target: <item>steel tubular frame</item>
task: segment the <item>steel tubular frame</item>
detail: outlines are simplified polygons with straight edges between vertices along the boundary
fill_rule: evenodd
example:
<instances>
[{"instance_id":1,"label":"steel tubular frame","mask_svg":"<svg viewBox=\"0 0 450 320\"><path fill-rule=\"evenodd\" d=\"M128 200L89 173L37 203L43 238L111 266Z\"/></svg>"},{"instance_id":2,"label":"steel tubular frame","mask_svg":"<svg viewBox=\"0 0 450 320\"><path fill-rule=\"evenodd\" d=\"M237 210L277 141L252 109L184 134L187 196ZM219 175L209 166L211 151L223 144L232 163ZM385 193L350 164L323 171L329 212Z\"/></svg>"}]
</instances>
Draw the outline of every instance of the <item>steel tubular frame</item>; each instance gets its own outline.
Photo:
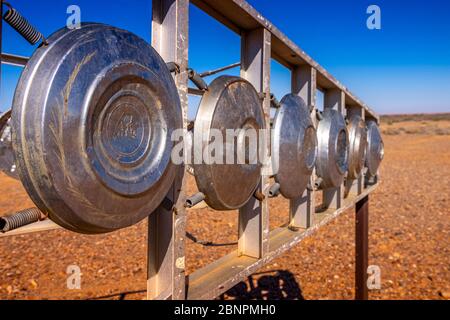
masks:
<instances>
[{"instance_id":1,"label":"steel tubular frame","mask_svg":"<svg viewBox=\"0 0 450 320\"><path fill-rule=\"evenodd\" d=\"M272 260L288 250L348 209L356 206L356 262L355 285L357 299L367 299L368 233L368 195L378 186L379 178L373 185L366 182L363 176L354 181L348 180L337 189L323 190L323 202L319 209L315 204L316 191L308 190L298 199L290 200L289 224L269 232L269 177L262 176L259 189L266 196L262 201L252 198L239 212L238 249L187 276L185 270L186 211L185 207L186 191L185 182L187 174L186 168L181 168L177 179L159 209L148 218L148 262L147 299L211 299L217 297ZM324 92L325 108L333 108L347 115L356 114L379 123L379 118L371 109L357 98L325 70L254 9L244 0L217 1L213 0L152 0L152 45L167 62L176 62L182 71L174 75L180 97L185 129L187 125L188 94L195 94L188 86L188 72L189 4L193 4L241 36L241 76L253 84L256 89L264 95L263 107L266 118L266 123L270 123L270 67L272 58L291 70L291 92L300 95L309 106L316 107L316 92L319 88ZM49 220L13 231L5 236L55 229L59 228ZM28 58L9 54L1 53L1 63L24 66ZM317 127L316 111L315 107L310 114ZM270 154L269 138L264 149ZM311 186L315 181L315 173L311 178ZM0 18L0 32L2 27Z\"/></svg>"}]
</instances>

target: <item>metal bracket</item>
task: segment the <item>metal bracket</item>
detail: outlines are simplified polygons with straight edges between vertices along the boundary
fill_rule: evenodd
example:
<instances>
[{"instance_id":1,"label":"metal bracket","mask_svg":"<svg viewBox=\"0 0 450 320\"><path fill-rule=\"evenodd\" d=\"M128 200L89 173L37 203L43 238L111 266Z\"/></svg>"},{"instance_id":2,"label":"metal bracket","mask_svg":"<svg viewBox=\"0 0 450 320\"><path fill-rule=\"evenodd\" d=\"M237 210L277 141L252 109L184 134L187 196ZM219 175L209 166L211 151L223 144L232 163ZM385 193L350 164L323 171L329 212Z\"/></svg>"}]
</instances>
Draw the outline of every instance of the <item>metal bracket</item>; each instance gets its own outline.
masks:
<instances>
[{"instance_id":1,"label":"metal bracket","mask_svg":"<svg viewBox=\"0 0 450 320\"><path fill-rule=\"evenodd\" d=\"M171 73L179 74L181 71L180 65L175 62L167 62L166 64L168 68Z\"/></svg>"},{"instance_id":2,"label":"metal bracket","mask_svg":"<svg viewBox=\"0 0 450 320\"><path fill-rule=\"evenodd\" d=\"M270 99L271 107L276 109L280 108L280 103L279 101L273 93L270 95Z\"/></svg>"},{"instance_id":3,"label":"metal bracket","mask_svg":"<svg viewBox=\"0 0 450 320\"><path fill-rule=\"evenodd\" d=\"M279 195L280 185L279 183L274 183L269 189L268 193L270 198L273 198L278 196Z\"/></svg>"},{"instance_id":4,"label":"metal bracket","mask_svg":"<svg viewBox=\"0 0 450 320\"><path fill-rule=\"evenodd\" d=\"M316 115L317 120L321 121L323 120L323 116L322 111L318 111L317 110Z\"/></svg>"},{"instance_id":5,"label":"metal bracket","mask_svg":"<svg viewBox=\"0 0 450 320\"><path fill-rule=\"evenodd\" d=\"M188 68L188 77L194 84L199 90L206 91L208 90L208 86L201 76L194 70L192 68Z\"/></svg>"}]
</instances>

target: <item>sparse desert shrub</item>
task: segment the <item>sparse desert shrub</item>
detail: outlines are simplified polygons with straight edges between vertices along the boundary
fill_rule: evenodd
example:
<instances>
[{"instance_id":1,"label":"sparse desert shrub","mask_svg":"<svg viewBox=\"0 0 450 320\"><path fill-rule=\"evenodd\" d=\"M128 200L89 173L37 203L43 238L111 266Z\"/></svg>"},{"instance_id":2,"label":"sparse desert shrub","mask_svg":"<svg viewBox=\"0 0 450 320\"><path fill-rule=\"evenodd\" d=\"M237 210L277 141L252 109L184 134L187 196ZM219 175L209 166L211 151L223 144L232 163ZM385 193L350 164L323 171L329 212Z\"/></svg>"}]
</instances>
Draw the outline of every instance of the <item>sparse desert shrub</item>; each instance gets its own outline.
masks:
<instances>
[{"instance_id":1,"label":"sparse desert shrub","mask_svg":"<svg viewBox=\"0 0 450 320\"><path fill-rule=\"evenodd\" d=\"M450 128L437 128L434 130L436 135L450 135Z\"/></svg>"},{"instance_id":2,"label":"sparse desert shrub","mask_svg":"<svg viewBox=\"0 0 450 320\"><path fill-rule=\"evenodd\" d=\"M381 122L390 123L395 123L409 121L450 121L450 113L438 113L434 114L410 114L388 115L384 115L380 116Z\"/></svg>"},{"instance_id":3,"label":"sparse desert shrub","mask_svg":"<svg viewBox=\"0 0 450 320\"><path fill-rule=\"evenodd\" d=\"M426 130L424 128L418 127L412 127L414 128L409 128L405 129L405 133L408 134L426 134Z\"/></svg>"},{"instance_id":4,"label":"sparse desert shrub","mask_svg":"<svg viewBox=\"0 0 450 320\"><path fill-rule=\"evenodd\" d=\"M398 135L402 133L402 129L401 131L399 128L388 128L390 129L386 129L382 131L382 134L387 135Z\"/></svg>"},{"instance_id":5,"label":"sparse desert shrub","mask_svg":"<svg viewBox=\"0 0 450 320\"><path fill-rule=\"evenodd\" d=\"M450 135L450 128L442 128L430 126L425 126L427 127L423 127L397 128L387 128L382 130L382 134L385 135L389 135L391 136L404 134L415 135Z\"/></svg>"}]
</instances>

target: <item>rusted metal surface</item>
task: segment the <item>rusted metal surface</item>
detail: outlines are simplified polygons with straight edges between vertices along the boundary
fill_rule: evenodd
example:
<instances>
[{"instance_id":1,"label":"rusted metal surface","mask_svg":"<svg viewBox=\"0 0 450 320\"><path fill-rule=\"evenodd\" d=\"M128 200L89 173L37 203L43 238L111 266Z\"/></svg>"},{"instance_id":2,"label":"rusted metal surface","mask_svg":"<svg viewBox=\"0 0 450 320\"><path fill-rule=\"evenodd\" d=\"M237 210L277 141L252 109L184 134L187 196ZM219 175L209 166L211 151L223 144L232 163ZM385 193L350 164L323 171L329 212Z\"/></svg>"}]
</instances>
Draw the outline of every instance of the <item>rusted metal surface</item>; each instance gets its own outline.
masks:
<instances>
[{"instance_id":1,"label":"rusted metal surface","mask_svg":"<svg viewBox=\"0 0 450 320\"><path fill-rule=\"evenodd\" d=\"M356 202L355 229L355 256L356 260L355 271L355 298L358 300L368 300L368 288L367 284L368 272L368 240L369 218L369 196L368 194Z\"/></svg>"}]
</instances>

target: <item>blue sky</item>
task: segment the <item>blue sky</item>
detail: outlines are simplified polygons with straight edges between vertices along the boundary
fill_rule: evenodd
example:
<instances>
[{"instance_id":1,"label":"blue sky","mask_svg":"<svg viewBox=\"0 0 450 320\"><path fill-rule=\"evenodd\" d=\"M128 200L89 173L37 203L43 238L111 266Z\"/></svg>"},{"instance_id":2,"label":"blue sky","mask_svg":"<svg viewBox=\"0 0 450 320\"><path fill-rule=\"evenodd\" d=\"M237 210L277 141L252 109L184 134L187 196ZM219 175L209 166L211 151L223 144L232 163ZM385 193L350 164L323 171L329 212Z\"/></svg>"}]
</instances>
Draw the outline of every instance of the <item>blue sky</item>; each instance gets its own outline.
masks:
<instances>
[{"instance_id":1,"label":"blue sky","mask_svg":"<svg viewBox=\"0 0 450 320\"><path fill-rule=\"evenodd\" d=\"M252 5L359 97L379 113L450 112L450 0L379 0L375 1L353 0L340 1L324 0L320 1L298 0L294 1L280 0L250 0ZM82 20L108 23L131 31L146 39L150 39L151 0L120 0L116 1L96 0L44 0L40 1L10 0L37 28L47 35L64 26L67 18L66 8L73 3L80 6ZM190 16L190 65L200 71L239 61L240 41L238 36L191 5ZM3 65L2 70L2 86L0 94L0 111L10 107L15 85L22 69ZM3 38L3 51L30 56L35 48L31 46L4 23ZM288 70L274 62L272 66L272 91L280 98L290 90ZM374 3L381 8L381 30L369 30L366 26L366 8ZM198 104L198 98L191 97L192 105ZM196 110L190 110L191 118ZM238 74L235 69L231 74Z\"/></svg>"}]
</instances>

